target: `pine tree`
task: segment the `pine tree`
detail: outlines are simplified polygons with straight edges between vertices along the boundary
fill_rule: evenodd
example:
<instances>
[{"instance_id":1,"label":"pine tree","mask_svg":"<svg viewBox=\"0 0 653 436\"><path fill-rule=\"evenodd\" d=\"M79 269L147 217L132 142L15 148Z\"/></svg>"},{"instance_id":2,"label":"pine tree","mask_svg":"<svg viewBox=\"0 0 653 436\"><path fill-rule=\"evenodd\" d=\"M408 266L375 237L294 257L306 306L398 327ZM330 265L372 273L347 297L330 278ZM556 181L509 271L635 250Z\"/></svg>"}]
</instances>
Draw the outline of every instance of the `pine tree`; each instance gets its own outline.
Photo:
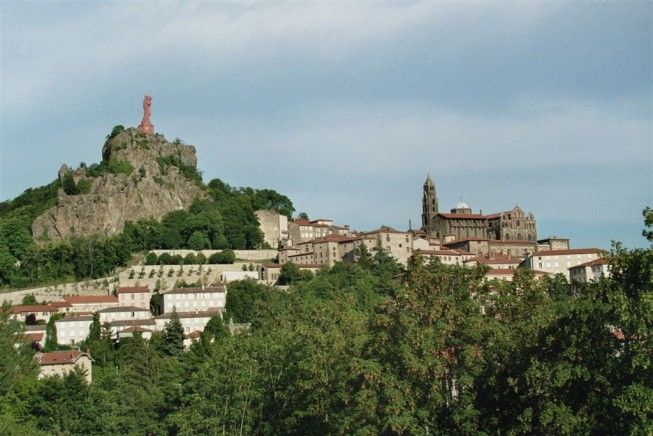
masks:
<instances>
[{"instance_id":1,"label":"pine tree","mask_svg":"<svg viewBox=\"0 0 653 436\"><path fill-rule=\"evenodd\" d=\"M165 326L164 332L165 342L164 352L169 355L173 356L177 356L183 353L184 347L184 329L181 323L177 312L173 309L170 320Z\"/></svg>"}]
</instances>

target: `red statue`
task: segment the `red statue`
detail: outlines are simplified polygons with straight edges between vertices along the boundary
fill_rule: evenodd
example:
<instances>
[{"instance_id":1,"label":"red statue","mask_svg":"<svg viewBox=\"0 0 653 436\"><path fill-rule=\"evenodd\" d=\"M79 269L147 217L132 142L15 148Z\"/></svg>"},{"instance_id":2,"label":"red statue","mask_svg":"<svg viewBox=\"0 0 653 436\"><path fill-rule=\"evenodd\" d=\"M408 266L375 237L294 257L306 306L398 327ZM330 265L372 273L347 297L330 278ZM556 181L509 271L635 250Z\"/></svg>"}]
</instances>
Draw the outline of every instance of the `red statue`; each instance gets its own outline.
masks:
<instances>
[{"instance_id":1,"label":"red statue","mask_svg":"<svg viewBox=\"0 0 653 436\"><path fill-rule=\"evenodd\" d=\"M139 126L139 130L144 133L149 134L154 134L154 127L150 120L151 111L152 97L146 95L144 96L143 105L144 114L140 125Z\"/></svg>"}]
</instances>

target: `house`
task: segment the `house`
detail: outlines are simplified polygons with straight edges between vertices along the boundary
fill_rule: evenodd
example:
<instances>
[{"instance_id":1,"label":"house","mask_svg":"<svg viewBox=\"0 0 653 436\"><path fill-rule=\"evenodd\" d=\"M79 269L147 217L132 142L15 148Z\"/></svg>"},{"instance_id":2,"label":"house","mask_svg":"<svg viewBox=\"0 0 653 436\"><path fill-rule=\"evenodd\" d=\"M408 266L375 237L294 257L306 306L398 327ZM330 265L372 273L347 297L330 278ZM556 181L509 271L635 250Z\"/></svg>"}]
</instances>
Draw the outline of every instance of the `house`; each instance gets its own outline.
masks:
<instances>
[{"instance_id":1,"label":"house","mask_svg":"<svg viewBox=\"0 0 653 436\"><path fill-rule=\"evenodd\" d=\"M72 316L67 316L61 319L55 321L55 325L57 334L57 343L61 345L72 345L77 344L85 340L88 336L90 332L90 327L93 321L93 315L74 315Z\"/></svg>"},{"instance_id":2,"label":"house","mask_svg":"<svg viewBox=\"0 0 653 436\"><path fill-rule=\"evenodd\" d=\"M515 275L517 271L517 268L508 268L510 269L502 268L495 268L489 270L485 275L485 280L490 280L495 279L503 281L513 281ZM535 269L534 274L535 279L541 279L549 275L548 273L541 271L536 271Z\"/></svg>"},{"instance_id":3,"label":"house","mask_svg":"<svg viewBox=\"0 0 653 436\"><path fill-rule=\"evenodd\" d=\"M475 257L472 253L462 250L442 249L438 250L434 249L426 250L418 249L414 253L429 259L439 259L441 263L448 265L463 265L466 260Z\"/></svg>"},{"instance_id":4,"label":"house","mask_svg":"<svg viewBox=\"0 0 653 436\"><path fill-rule=\"evenodd\" d=\"M195 331L203 331L210 319L214 316L218 316L222 313L218 310L211 310L207 311L177 312L177 314L184 330L185 335ZM165 325L169 322L172 316L171 311L158 316L155 319L156 331L162 331L165 329Z\"/></svg>"},{"instance_id":5,"label":"house","mask_svg":"<svg viewBox=\"0 0 653 436\"><path fill-rule=\"evenodd\" d=\"M78 350L70 350L68 351L59 351L44 353L37 353L35 356L40 366L40 370L39 379L50 376L63 376L78 368L84 371L87 383L91 383L92 379L92 362L93 360L89 354Z\"/></svg>"},{"instance_id":6,"label":"house","mask_svg":"<svg viewBox=\"0 0 653 436\"><path fill-rule=\"evenodd\" d=\"M520 257L515 257L510 255L492 254L487 256L470 257L464 261L465 265L469 267L479 264L487 265L489 267L493 269L515 269L523 262L524 258Z\"/></svg>"},{"instance_id":7,"label":"house","mask_svg":"<svg viewBox=\"0 0 653 436\"><path fill-rule=\"evenodd\" d=\"M182 288L174 289L163 294L163 313L169 313L175 310L179 312L204 311L211 310L220 310L224 308L226 304L226 295L227 289L225 285L214 285L203 288Z\"/></svg>"},{"instance_id":8,"label":"house","mask_svg":"<svg viewBox=\"0 0 653 436\"><path fill-rule=\"evenodd\" d=\"M107 322L110 322L120 320L145 319L150 318L150 310L139 307L121 306L114 307L109 307L98 311L101 325Z\"/></svg>"},{"instance_id":9,"label":"house","mask_svg":"<svg viewBox=\"0 0 653 436\"><path fill-rule=\"evenodd\" d=\"M372 253L378 250L379 246L384 249L401 264L406 265L412 254L413 247L412 242L413 235L412 232L405 232L396 230L388 226L382 226L374 231L360 233L357 235L368 250Z\"/></svg>"},{"instance_id":10,"label":"house","mask_svg":"<svg viewBox=\"0 0 653 436\"><path fill-rule=\"evenodd\" d=\"M150 305L150 299L151 295L148 286L136 286L134 287L118 287L115 292L118 299L119 306L131 306L149 309Z\"/></svg>"},{"instance_id":11,"label":"house","mask_svg":"<svg viewBox=\"0 0 653 436\"><path fill-rule=\"evenodd\" d=\"M126 320L118 320L109 322L112 338L119 340L121 338L133 336L133 332L141 332L143 339L150 339L152 332L156 331L156 323L153 317L149 317L144 319L137 319L137 318Z\"/></svg>"},{"instance_id":12,"label":"house","mask_svg":"<svg viewBox=\"0 0 653 436\"><path fill-rule=\"evenodd\" d=\"M607 259L603 258L599 258L569 268L570 282L585 283L593 281L597 281L605 277L610 277L610 266Z\"/></svg>"},{"instance_id":13,"label":"house","mask_svg":"<svg viewBox=\"0 0 653 436\"><path fill-rule=\"evenodd\" d=\"M17 347L19 343L28 343L38 350L42 349L45 343L46 325L26 325L24 331L17 333Z\"/></svg>"},{"instance_id":14,"label":"house","mask_svg":"<svg viewBox=\"0 0 653 436\"><path fill-rule=\"evenodd\" d=\"M63 297L65 302L70 306L69 312L86 313L93 313L108 307L115 307L119 306L119 302L118 297L106 295L104 296L67 296Z\"/></svg>"},{"instance_id":15,"label":"house","mask_svg":"<svg viewBox=\"0 0 653 436\"><path fill-rule=\"evenodd\" d=\"M577 248L579 249L557 250L541 251L527 256L522 265L527 268L546 272L552 275L563 274L569 281L570 277L570 268L602 257L603 251L596 248Z\"/></svg>"},{"instance_id":16,"label":"house","mask_svg":"<svg viewBox=\"0 0 653 436\"><path fill-rule=\"evenodd\" d=\"M18 305L10 307L10 318L21 322L31 321L29 322L34 323L38 320L43 320L47 323L52 315L58 312L59 308L49 305Z\"/></svg>"}]
</instances>

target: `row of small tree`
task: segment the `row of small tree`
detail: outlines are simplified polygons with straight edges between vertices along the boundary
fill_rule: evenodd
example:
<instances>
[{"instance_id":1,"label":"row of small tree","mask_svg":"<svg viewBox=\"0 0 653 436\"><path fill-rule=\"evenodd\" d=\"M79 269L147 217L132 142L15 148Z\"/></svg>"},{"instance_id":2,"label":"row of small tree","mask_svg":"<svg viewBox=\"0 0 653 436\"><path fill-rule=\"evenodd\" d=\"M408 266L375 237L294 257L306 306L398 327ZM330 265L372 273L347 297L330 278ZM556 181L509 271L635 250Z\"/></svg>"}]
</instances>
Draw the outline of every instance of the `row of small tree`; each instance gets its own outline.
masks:
<instances>
[{"instance_id":1,"label":"row of small tree","mask_svg":"<svg viewBox=\"0 0 653 436\"><path fill-rule=\"evenodd\" d=\"M202 253L189 253L184 256L177 254L172 254L165 252L157 256L157 254L153 252L148 252L145 257L144 261L145 265L194 265L215 264L232 264L235 262L236 258L234 251L229 249L211 254L208 258Z\"/></svg>"}]
</instances>

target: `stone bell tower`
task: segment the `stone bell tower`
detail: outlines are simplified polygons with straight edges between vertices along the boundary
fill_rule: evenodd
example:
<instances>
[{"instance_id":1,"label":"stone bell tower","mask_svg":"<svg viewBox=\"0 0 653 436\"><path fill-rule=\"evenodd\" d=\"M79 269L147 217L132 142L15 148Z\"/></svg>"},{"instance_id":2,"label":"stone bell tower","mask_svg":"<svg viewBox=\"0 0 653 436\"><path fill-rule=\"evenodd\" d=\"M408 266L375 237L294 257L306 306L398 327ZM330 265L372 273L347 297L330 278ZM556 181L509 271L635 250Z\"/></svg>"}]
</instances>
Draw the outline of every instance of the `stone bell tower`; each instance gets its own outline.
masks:
<instances>
[{"instance_id":1,"label":"stone bell tower","mask_svg":"<svg viewBox=\"0 0 653 436\"><path fill-rule=\"evenodd\" d=\"M429 174L423 186L422 215L422 229L429 233L433 219L438 213L438 201L435 186Z\"/></svg>"}]
</instances>

